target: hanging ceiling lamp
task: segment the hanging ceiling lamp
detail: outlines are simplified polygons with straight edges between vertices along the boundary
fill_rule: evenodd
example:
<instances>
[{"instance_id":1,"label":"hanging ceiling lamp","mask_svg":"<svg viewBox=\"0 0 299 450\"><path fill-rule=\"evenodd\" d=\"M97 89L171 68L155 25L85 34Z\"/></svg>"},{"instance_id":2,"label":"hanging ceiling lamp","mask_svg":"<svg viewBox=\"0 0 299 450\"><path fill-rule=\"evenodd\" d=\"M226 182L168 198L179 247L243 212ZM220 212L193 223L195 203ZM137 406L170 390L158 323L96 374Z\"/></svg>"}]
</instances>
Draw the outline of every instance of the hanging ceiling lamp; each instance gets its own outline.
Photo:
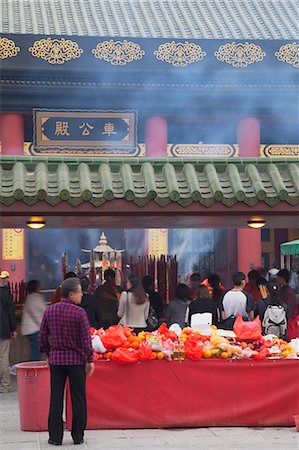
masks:
<instances>
[{"instance_id":1,"label":"hanging ceiling lamp","mask_svg":"<svg viewBox=\"0 0 299 450\"><path fill-rule=\"evenodd\" d=\"M46 223L43 217L38 217L34 216L30 218L30 220L26 222L27 227L32 229L37 230L45 227L46 225Z\"/></svg>"}]
</instances>

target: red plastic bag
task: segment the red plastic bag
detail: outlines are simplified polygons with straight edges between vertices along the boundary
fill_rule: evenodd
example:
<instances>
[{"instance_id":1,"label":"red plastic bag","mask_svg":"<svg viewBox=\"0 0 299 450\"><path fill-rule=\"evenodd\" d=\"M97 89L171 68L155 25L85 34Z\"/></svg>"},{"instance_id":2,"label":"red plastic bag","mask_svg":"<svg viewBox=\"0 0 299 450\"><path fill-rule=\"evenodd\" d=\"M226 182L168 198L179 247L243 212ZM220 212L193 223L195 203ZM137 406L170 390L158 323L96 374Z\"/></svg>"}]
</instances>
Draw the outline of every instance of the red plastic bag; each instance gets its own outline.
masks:
<instances>
[{"instance_id":1,"label":"red plastic bag","mask_svg":"<svg viewBox=\"0 0 299 450\"><path fill-rule=\"evenodd\" d=\"M200 360L202 356L203 352L203 342L197 339L193 339L191 336L185 343L185 354L186 358L194 360Z\"/></svg>"},{"instance_id":2,"label":"red plastic bag","mask_svg":"<svg viewBox=\"0 0 299 450\"><path fill-rule=\"evenodd\" d=\"M253 358L257 360L260 360L265 359L268 355L268 349L264 346L262 346L258 352L256 350L256 352L254 351L252 355L252 359Z\"/></svg>"},{"instance_id":3,"label":"red plastic bag","mask_svg":"<svg viewBox=\"0 0 299 450\"><path fill-rule=\"evenodd\" d=\"M139 349L139 360L143 361L150 360L156 359L155 358L155 356L153 354L151 347L148 345L142 345Z\"/></svg>"},{"instance_id":4,"label":"red plastic bag","mask_svg":"<svg viewBox=\"0 0 299 450\"><path fill-rule=\"evenodd\" d=\"M126 363L134 363L138 361L138 351L135 350L130 348L126 349L127 348L118 348L112 353L111 358L114 361L125 364Z\"/></svg>"},{"instance_id":5,"label":"red plastic bag","mask_svg":"<svg viewBox=\"0 0 299 450\"><path fill-rule=\"evenodd\" d=\"M170 338L172 340L176 340L177 338L177 334L174 332L169 330L167 327L166 323L163 322L160 327L159 327L157 331L162 335L164 335L166 340L167 339Z\"/></svg>"},{"instance_id":6,"label":"red plastic bag","mask_svg":"<svg viewBox=\"0 0 299 450\"><path fill-rule=\"evenodd\" d=\"M120 325L116 325L108 328L105 334L101 336L101 340L105 348L109 348L114 349L122 346L122 345L127 339L125 332L127 328Z\"/></svg>"},{"instance_id":7,"label":"red plastic bag","mask_svg":"<svg viewBox=\"0 0 299 450\"><path fill-rule=\"evenodd\" d=\"M252 321L243 321L242 316L239 314L236 319L233 328L238 340L258 340L262 339L262 326L259 317L257 317Z\"/></svg>"}]
</instances>

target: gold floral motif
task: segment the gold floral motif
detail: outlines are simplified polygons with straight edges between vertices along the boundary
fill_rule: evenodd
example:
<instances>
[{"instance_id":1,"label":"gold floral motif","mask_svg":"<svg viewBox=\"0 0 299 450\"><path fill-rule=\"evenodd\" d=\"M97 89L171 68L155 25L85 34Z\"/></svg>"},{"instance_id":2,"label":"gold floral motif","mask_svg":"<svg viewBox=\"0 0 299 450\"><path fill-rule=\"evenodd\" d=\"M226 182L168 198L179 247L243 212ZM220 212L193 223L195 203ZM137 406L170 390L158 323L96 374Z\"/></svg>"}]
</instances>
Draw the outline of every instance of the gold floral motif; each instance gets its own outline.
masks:
<instances>
[{"instance_id":1,"label":"gold floral motif","mask_svg":"<svg viewBox=\"0 0 299 450\"><path fill-rule=\"evenodd\" d=\"M96 48L91 51L97 59L102 59L107 62L113 65L118 65L123 66L131 62L141 59L145 53L145 51L141 49L140 45L133 42L125 41L115 41L111 40L109 41L105 41L97 44Z\"/></svg>"},{"instance_id":2,"label":"gold floral motif","mask_svg":"<svg viewBox=\"0 0 299 450\"><path fill-rule=\"evenodd\" d=\"M167 155L177 157L195 157L199 156L206 157L204 156L227 157L238 156L239 150L237 145L221 144L174 144L176 145L170 144L167 147Z\"/></svg>"},{"instance_id":3,"label":"gold floral motif","mask_svg":"<svg viewBox=\"0 0 299 450\"><path fill-rule=\"evenodd\" d=\"M299 68L299 44L295 42L287 44L286 44L280 47L278 51L274 54L278 60L279 61L284 62L291 65L296 68Z\"/></svg>"},{"instance_id":4,"label":"gold floral motif","mask_svg":"<svg viewBox=\"0 0 299 450\"><path fill-rule=\"evenodd\" d=\"M20 48L15 45L15 42L7 38L0 38L0 59L5 59L17 56L18 52L20 52Z\"/></svg>"},{"instance_id":5,"label":"gold floral motif","mask_svg":"<svg viewBox=\"0 0 299 450\"><path fill-rule=\"evenodd\" d=\"M46 61L50 64L63 64L68 61L79 58L83 52L77 43L71 40L62 38L60 39L54 39L48 38L46 39L41 39L34 42L33 47L29 47L29 52L35 57L40 58Z\"/></svg>"},{"instance_id":6,"label":"gold floral motif","mask_svg":"<svg viewBox=\"0 0 299 450\"><path fill-rule=\"evenodd\" d=\"M238 43L232 42L220 46L218 50L213 53L219 61L224 62L231 65L236 68L244 68L253 63L262 61L266 54L261 47L255 44L246 42L244 43Z\"/></svg>"},{"instance_id":7,"label":"gold floral motif","mask_svg":"<svg viewBox=\"0 0 299 450\"><path fill-rule=\"evenodd\" d=\"M298 157L299 155L299 145L267 145L269 146L265 146L261 153L262 156L269 157Z\"/></svg>"},{"instance_id":8,"label":"gold floral motif","mask_svg":"<svg viewBox=\"0 0 299 450\"><path fill-rule=\"evenodd\" d=\"M183 43L181 42L177 43L173 41L171 42L167 42L159 46L158 50L154 51L154 54L158 60L166 62L176 67L184 67L193 63L201 60L206 56L206 52L204 52L200 46L196 44L188 42Z\"/></svg>"}]
</instances>

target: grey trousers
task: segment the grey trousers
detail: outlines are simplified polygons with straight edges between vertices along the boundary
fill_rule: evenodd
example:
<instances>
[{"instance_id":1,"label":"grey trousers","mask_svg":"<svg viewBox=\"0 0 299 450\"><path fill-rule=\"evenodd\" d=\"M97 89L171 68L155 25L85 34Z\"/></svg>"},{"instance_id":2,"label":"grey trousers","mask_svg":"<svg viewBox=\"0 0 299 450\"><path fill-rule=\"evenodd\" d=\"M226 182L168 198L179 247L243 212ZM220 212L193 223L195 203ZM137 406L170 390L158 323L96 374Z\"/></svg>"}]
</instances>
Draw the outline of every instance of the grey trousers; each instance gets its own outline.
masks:
<instances>
[{"instance_id":1,"label":"grey trousers","mask_svg":"<svg viewBox=\"0 0 299 450\"><path fill-rule=\"evenodd\" d=\"M10 384L9 360L10 340L10 339L6 340L0 339L0 393L6 392L9 390Z\"/></svg>"}]
</instances>

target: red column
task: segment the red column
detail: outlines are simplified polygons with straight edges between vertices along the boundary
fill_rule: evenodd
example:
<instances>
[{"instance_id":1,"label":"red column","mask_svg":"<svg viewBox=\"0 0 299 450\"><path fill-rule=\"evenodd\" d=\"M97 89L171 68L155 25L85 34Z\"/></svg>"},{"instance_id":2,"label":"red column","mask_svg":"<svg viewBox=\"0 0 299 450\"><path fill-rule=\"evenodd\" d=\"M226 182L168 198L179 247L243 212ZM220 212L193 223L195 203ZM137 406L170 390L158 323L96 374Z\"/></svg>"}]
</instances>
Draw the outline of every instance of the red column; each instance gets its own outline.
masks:
<instances>
[{"instance_id":1,"label":"red column","mask_svg":"<svg viewBox=\"0 0 299 450\"><path fill-rule=\"evenodd\" d=\"M149 117L146 122L145 129L146 156L154 158L167 156L167 144L168 140L167 133L167 118L160 116L156 116L152 117ZM148 254L149 249L151 246L151 242L149 242L150 236L147 228L145 231L145 244L147 249L146 254ZM166 233L164 238L168 245L168 233ZM162 237L159 238L162 239Z\"/></svg>"},{"instance_id":2,"label":"red column","mask_svg":"<svg viewBox=\"0 0 299 450\"><path fill-rule=\"evenodd\" d=\"M2 113L0 116L0 135L2 151L2 155L10 155L14 156L19 155L23 155L24 137L24 125L23 118L22 114L16 113Z\"/></svg>"},{"instance_id":3,"label":"red column","mask_svg":"<svg viewBox=\"0 0 299 450\"><path fill-rule=\"evenodd\" d=\"M245 228L243 229L238 229L238 270L243 272L246 274L253 268L261 267L261 230ZM239 157L260 157L260 122L258 118L251 117L241 118L238 124L237 136L237 140L239 147Z\"/></svg>"},{"instance_id":4,"label":"red column","mask_svg":"<svg viewBox=\"0 0 299 450\"><path fill-rule=\"evenodd\" d=\"M237 140L239 147L239 157L260 157L260 122L258 118L250 117L240 118L238 125L237 134Z\"/></svg>"},{"instance_id":5,"label":"red column","mask_svg":"<svg viewBox=\"0 0 299 450\"><path fill-rule=\"evenodd\" d=\"M149 117L146 122L145 131L146 155L148 157L167 157L167 119L164 117L158 116L156 117Z\"/></svg>"},{"instance_id":6,"label":"red column","mask_svg":"<svg viewBox=\"0 0 299 450\"><path fill-rule=\"evenodd\" d=\"M0 116L0 128L1 154L4 156L12 156L23 155L24 139L24 123L22 114L18 113L2 113ZM0 266L1 270L7 270L10 274L10 282L18 282L25 278L26 261L25 248L24 249L24 259L20 260L2 260L2 231L0 234L1 239L0 250L1 251L0 258Z\"/></svg>"}]
</instances>

